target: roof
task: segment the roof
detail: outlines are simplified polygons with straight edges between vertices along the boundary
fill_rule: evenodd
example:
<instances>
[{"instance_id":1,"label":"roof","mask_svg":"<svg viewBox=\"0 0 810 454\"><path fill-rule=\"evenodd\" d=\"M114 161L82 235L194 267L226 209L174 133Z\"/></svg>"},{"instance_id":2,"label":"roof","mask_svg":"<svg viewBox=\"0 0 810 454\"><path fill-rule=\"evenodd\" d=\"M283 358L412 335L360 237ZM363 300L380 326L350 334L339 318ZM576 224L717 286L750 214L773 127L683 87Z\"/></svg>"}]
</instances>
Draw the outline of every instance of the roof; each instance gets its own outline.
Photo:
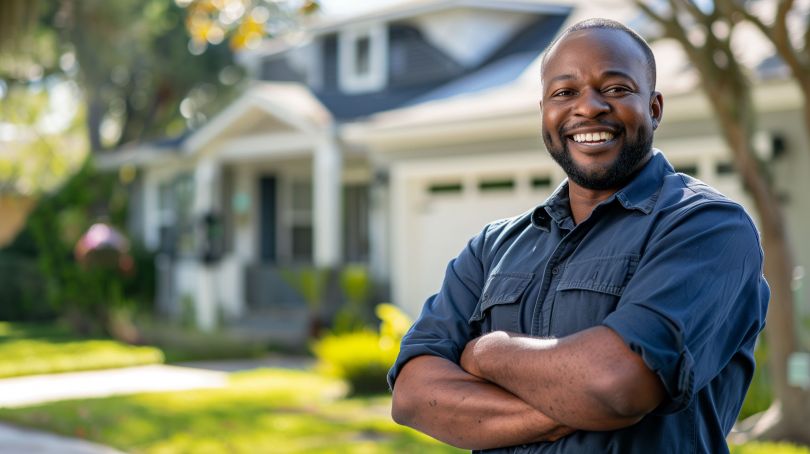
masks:
<instances>
[{"instance_id":1,"label":"roof","mask_svg":"<svg viewBox=\"0 0 810 454\"><path fill-rule=\"evenodd\" d=\"M306 27L306 32L264 40L257 48L242 51L243 56L254 55L271 55L283 52L309 41L315 36L332 33L352 24L356 25L380 22L393 22L417 16L457 8L468 8L540 14L544 13L559 14L565 14L569 12L575 2L568 0L404 0L399 3L385 6L355 15L313 18Z\"/></svg>"}]
</instances>

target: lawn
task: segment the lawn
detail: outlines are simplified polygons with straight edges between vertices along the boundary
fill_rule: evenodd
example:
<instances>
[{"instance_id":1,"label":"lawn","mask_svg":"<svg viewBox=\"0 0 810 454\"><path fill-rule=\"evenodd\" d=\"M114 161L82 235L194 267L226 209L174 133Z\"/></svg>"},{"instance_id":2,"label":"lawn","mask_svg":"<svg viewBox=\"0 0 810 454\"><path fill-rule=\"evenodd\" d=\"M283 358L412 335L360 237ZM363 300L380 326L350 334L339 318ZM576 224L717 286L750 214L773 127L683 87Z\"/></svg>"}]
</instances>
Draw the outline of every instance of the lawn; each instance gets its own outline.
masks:
<instances>
[{"instance_id":1,"label":"lawn","mask_svg":"<svg viewBox=\"0 0 810 454\"><path fill-rule=\"evenodd\" d=\"M343 382L307 372L268 369L232 374L229 386L221 389L146 394L61 402L16 409L0 409L0 419L92 440L133 453L251 453L262 452L285 453L449 453L464 452L441 444L427 437L395 424L389 417L390 397L344 398L346 387Z\"/></svg>"},{"instance_id":2,"label":"lawn","mask_svg":"<svg viewBox=\"0 0 810 454\"><path fill-rule=\"evenodd\" d=\"M164 360L163 353L154 347L132 346L107 339L82 339L72 335L68 329L55 325L0 322L0 378L37 374L65 372L100 369L160 363Z\"/></svg>"},{"instance_id":3,"label":"lawn","mask_svg":"<svg viewBox=\"0 0 810 454\"><path fill-rule=\"evenodd\" d=\"M255 371L234 373L228 386L220 389L145 394L60 402L15 409L0 409L0 420L83 438L109 445L134 454L198 453L202 454L271 452L276 453L456 453L465 452L439 443L414 431L395 424L389 417L390 397L386 395L346 398L345 382L323 377L311 372L265 369ZM732 448L732 454L810 454L810 449L785 444L750 443Z\"/></svg>"}]
</instances>

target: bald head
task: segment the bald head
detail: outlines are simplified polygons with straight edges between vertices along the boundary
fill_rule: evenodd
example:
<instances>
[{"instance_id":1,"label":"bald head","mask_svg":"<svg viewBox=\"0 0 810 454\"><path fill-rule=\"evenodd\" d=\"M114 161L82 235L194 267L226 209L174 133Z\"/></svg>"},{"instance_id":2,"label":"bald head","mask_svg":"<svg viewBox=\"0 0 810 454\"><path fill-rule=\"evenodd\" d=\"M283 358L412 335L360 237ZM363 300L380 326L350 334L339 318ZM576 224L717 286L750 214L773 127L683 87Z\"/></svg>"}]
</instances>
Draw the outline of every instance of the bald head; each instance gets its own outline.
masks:
<instances>
[{"instance_id":1,"label":"bald head","mask_svg":"<svg viewBox=\"0 0 810 454\"><path fill-rule=\"evenodd\" d=\"M642 53L644 57L647 69L646 74L648 82L648 87L651 92L655 90L656 82L656 64L653 52L645 40L637 33L619 22L607 19L600 19L590 19L579 22L565 29L548 47L541 61L541 74L545 73L546 65L550 56L558 46L558 44L570 35L578 32L590 30L614 30L625 34L632 39Z\"/></svg>"}]
</instances>

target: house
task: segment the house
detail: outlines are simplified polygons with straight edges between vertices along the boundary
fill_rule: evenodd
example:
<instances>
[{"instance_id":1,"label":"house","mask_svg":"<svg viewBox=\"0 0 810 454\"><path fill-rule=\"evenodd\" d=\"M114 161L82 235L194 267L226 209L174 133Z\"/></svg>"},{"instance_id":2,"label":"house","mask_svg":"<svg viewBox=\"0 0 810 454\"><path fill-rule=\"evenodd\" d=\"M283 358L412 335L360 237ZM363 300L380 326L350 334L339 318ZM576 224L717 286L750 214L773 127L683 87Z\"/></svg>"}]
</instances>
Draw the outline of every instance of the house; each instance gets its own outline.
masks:
<instances>
[{"instance_id":1,"label":"house","mask_svg":"<svg viewBox=\"0 0 810 454\"><path fill-rule=\"evenodd\" d=\"M565 176L544 151L539 135L539 55L562 27L587 17L638 18L628 2L424 0L405 3L355 17L313 25L305 36L293 42L272 40L240 57L256 81L241 97L203 127L176 141L139 145L103 159L103 167L134 166L138 168L131 231L159 254L159 304L168 314L180 314L184 305L193 307L198 325L205 328L257 319L263 330L271 325L293 337L302 331L289 314L305 305L283 272L298 266L333 268L349 263L364 264L393 301L415 316L426 297L438 289L446 264L488 221L521 213L543 201ZM685 68L677 49L663 42L654 46L659 62L659 86L665 97L665 118L655 143L681 171L696 175L737 200L747 203L708 105ZM806 138L802 130L798 88L780 78L757 86L756 95L763 113L761 139L775 174L795 183L783 185L788 206L810 187L796 172L807 167ZM807 214L798 214L790 219L796 233L808 225ZM810 263L810 250L798 253L799 263Z\"/></svg>"}]
</instances>

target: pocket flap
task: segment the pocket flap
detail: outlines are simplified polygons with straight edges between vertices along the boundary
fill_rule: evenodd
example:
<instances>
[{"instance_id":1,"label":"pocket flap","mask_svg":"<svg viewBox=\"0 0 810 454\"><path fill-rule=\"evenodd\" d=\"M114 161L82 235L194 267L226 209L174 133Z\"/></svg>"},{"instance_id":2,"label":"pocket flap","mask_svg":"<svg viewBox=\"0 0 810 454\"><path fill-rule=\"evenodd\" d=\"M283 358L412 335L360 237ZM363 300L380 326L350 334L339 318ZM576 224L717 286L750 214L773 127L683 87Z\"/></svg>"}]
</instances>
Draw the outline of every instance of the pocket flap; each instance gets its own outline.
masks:
<instances>
[{"instance_id":1,"label":"pocket flap","mask_svg":"<svg viewBox=\"0 0 810 454\"><path fill-rule=\"evenodd\" d=\"M632 276L639 261L639 255L627 255L602 257L572 262L567 264L557 288L558 291L578 289L598 292L621 296L628 280Z\"/></svg>"},{"instance_id":2,"label":"pocket flap","mask_svg":"<svg viewBox=\"0 0 810 454\"><path fill-rule=\"evenodd\" d=\"M496 305L515 303L526 289L534 275L533 273L502 272L491 275L488 279L484 287L481 298L469 322L480 321L483 319L483 313L489 308Z\"/></svg>"}]
</instances>

